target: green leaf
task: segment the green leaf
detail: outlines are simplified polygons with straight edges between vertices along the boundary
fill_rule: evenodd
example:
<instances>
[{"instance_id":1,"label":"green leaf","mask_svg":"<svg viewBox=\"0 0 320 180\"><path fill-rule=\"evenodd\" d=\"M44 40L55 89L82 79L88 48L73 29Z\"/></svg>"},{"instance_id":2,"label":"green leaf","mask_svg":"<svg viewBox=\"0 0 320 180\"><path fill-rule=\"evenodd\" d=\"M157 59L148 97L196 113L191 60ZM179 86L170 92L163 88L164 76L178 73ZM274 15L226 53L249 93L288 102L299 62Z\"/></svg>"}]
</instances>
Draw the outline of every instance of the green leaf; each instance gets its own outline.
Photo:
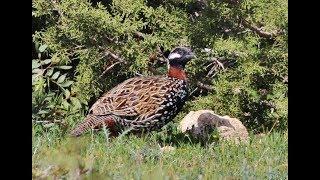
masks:
<instances>
[{"instance_id":1,"label":"green leaf","mask_svg":"<svg viewBox=\"0 0 320 180\"><path fill-rule=\"evenodd\" d=\"M53 73L53 68L49 68L46 73L46 76L51 76Z\"/></svg>"},{"instance_id":2,"label":"green leaf","mask_svg":"<svg viewBox=\"0 0 320 180\"><path fill-rule=\"evenodd\" d=\"M61 104L64 109L68 109L70 105L66 100L63 100Z\"/></svg>"},{"instance_id":3,"label":"green leaf","mask_svg":"<svg viewBox=\"0 0 320 180\"><path fill-rule=\"evenodd\" d=\"M41 110L36 114L45 114L49 113L49 110Z\"/></svg>"},{"instance_id":4,"label":"green leaf","mask_svg":"<svg viewBox=\"0 0 320 180\"><path fill-rule=\"evenodd\" d=\"M46 128L49 128L54 126L56 124L54 123L50 123L42 125Z\"/></svg>"},{"instance_id":5,"label":"green leaf","mask_svg":"<svg viewBox=\"0 0 320 180\"><path fill-rule=\"evenodd\" d=\"M55 72L51 78L54 80L57 79L60 74L60 71L56 71L58 72Z\"/></svg>"},{"instance_id":6,"label":"green leaf","mask_svg":"<svg viewBox=\"0 0 320 180\"><path fill-rule=\"evenodd\" d=\"M36 40L34 43L35 44L35 48L38 54L39 48L39 44Z\"/></svg>"},{"instance_id":7,"label":"green leaf","mask_svg":"<svg viewBox=\"0 0 320 180\"><path fill-rule=\"evenodd\" d=\"M39 76L37 75L39 74L33 74L32 77L32 85L35 85L35 83Z\"/></svg>"},{"instance_id":8,"label":"green leaf","mask_svg":"<svg viewBox=\"0 0 320 180\"><path fill-rule=\"evenodd\" d=\"M48 96L43 100L47 101L51 101L52 99L52 97L50 96Z\"/></svg>"},{"instance_id":9,"label":"green leaf","mask_svg":"<svg viewBox=\"0 0 320 180\"><path fill-rule=\"evenodd\" d=\"M33 72L31 73L38 74L42 74L44 72L40 69L35 69L31 71Z\"/></svg>"},{"instance_id":10,"label":"green leaf","mask_svg":"<svg viewBox=\"0 0 320 180\"><path fill-rule=\"evenodd\" d=\"M32 60L32 69L34 69L40 67L41 64L37 61L39 60Z\"/></svg>"},{"instance_id":11,"label":"green leaf","mask_svg":"<svg viewBox=\"0 0 320 180\"><path fill-rule=\"evenodd\" d=\"M83 104L88 105L88 102L86 100L82 99L80 99L80 102Z\"/></svg>"},{"instance_id":12,"label":"green leaf","mask_svg":"<svg viewBox=\"0 0 320 180\"><path fill-rule=\"evenodd\" d=\"M65 80L66 76L66 74L61 75L58 79L57 82L57 83L61 83Z\"/></svg>"},{"instance_id":13,"label":"green leaf","mask_svg":"<svg viewBox=\"0 0 320 180\"><path fill-rule=\"evenodd\" d=\"M60 85L63 87L68 87L74 82L72 81L68 81L62 84Z\"/></svg>"},{"instance_id":14,"label":"green leaf","mask_svg":"<svg viewBox=\"0 0 320 180\"><path fill-rule=\"evenodd\" d=\"M48 46L45 44L43 46L42 44L39 48L39 52L44 52Z\"/></svg>"},{"instance_id":15,"label":"green leaf","mask_svg":"<svg viewBox=\"0 0 320 180\"><path fill-rule=\"evenodd\" d=\"M80 109L81 108L81 104L79 100L80 99L78 99L74 97L70 97L70 99L72 103L73 104L75 109Z\"/></svg>"},{"instance_id":16,"label":"green leaf","mask_svg":"<svg viewBox=\"0 0 320 180\"><path fill-rule=\"evenodd\" d=\"M65 91L65 99L68 99L70 96L70 92L67 88Z\"/></svg>"},{"instance_id":17,"label":"green leaf","mask_svg":"<svg viewBox=\"0 0 320 180\"><path fill-rule=\"evenodd\" d=\"M62 69L67 70L72 68L72 66L58 66L59 69Z\"/></svg>"},{"instance_id":18,"label":"green leaf","mask_svg":"<svg viewBox=\"0 0 320 180\"><path fill-rule=\"evenodd\" d=\"M51 63L51 59L47 59L41 62L42 66L43 64L47 64Z\"/></svg>"},{"instance_id":19,"label":"green leaf","mask_svg":"<svg viewBox=\"0 0 320 180\"><path fill-rule=\"evenodd\" d=\"M32 81L34 81L38 75L37 74L33 74L32 77Z\"/></svg>"},{"instance_id":20,"label":"green leaf","mask_svg":"<svg viewBox=\"0 0 320 180\"><path fill-rule=\"evenodd\" d=\"M52 97L56 95L56 93L54 92L50 92L46 95Z\"/></svg>"}]
</instances>

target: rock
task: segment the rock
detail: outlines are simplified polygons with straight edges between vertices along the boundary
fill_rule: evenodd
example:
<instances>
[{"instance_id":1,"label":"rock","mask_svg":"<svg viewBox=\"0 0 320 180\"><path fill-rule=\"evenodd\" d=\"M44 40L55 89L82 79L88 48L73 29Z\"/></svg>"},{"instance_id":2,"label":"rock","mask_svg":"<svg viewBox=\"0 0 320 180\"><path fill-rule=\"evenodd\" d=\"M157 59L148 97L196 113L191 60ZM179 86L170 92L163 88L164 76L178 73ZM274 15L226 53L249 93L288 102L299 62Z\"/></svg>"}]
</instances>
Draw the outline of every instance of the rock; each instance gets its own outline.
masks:
<instances>
[{"instance_id":1,"label":"rock","mask_svg":"<svg viewBox=\"0 0 320 180\"><path fill-rule=\"evenodd\" d=\"M237 144L239 140L246 142L248 139L248 134L247 130L240 120L226 116L221 116L216 114L210 110L200 110L198 111L192 111L187 114L180 123L179 128L183 133L189 133L195 137L199 138L206 137L207 133L206 133L209 128L214 129L216 128L220 138L224 140L234 140Z\"/></svg>"}]
</instances>

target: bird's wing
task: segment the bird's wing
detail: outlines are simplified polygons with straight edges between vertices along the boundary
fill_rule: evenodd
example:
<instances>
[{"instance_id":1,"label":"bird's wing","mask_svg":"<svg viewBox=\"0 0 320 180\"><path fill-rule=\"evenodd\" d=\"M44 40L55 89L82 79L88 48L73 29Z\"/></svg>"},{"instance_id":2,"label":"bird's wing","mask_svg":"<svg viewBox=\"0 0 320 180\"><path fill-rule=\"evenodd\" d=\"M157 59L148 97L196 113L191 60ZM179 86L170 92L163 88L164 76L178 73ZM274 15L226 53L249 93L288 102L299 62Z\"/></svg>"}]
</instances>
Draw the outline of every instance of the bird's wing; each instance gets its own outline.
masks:
<instances>
[{"instance_id":1,"label":"bird's wing","mask_svg":"<svg viewBox=\"0 0 320 180\"><path fill-rule=\"evenodd\" d=\"M112 114L124 117L132 117L132 118L144 116L147 118L150 115L154 114L157 110L163 103L166 97L172 89L172 85L173 81L163 76L157 76L153 77L138 77L132 78L127 80L115 87L105 94L93 105L91 109L93 114L103 115L106 114Z\"/></svg>"}]
</instances>

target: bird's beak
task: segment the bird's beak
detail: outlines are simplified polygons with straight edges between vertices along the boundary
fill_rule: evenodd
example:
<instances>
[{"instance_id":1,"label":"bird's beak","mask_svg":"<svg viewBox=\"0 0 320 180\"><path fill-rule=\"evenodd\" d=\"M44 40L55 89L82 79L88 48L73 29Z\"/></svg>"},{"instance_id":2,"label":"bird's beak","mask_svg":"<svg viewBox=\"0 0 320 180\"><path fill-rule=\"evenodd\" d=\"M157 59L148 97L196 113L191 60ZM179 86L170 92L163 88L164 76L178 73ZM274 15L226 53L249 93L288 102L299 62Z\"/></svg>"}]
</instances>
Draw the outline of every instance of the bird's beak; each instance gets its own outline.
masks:
<instances>
[{"instance_id":1,"label":"bird's beak","mask_svg":"<svg viewBox=\"0 0 320 180\"><path fill-rule=\"evenodd\" d=\"M190 60L196 58L195 54L192 52L191 52L186 56L186 60L187 58L189 62Z\"/></svg>"}]
</instances>

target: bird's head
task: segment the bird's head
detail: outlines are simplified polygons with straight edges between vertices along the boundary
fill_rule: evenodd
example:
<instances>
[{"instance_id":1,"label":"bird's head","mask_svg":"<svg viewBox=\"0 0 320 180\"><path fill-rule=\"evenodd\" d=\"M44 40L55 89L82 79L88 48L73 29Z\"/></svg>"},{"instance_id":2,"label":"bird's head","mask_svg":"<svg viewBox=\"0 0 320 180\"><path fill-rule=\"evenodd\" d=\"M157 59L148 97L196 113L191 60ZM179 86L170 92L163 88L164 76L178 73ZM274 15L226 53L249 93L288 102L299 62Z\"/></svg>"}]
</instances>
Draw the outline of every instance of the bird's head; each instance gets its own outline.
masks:
<instances>
[{"instance_id":1,"label":"bird's head","mask_svg":"<svg viewBox=\"0 0 320 180\"><path fill-rule=\"evenodd\" d=\"M184 71L185 66L191 59L195 58L195 56L191 49L186 47L175 47L170 53L168 57L169 63L169 69L168 76L180 79L186 80L187 77Z\"/></svg>"},{"instance_id":2,"label":"bird's head","mask_svg":"<svg viewBox=\"0 0 320 180\"><path fill-rule=\"evenodd\" d=\"M187 63L188 62L195 57L194 53L192 52L190 48L184 47L175 47L170 53L168 57L170 67L171 66L176 66L174 67L184 68Z\"/></svg>"}]
</instances>

